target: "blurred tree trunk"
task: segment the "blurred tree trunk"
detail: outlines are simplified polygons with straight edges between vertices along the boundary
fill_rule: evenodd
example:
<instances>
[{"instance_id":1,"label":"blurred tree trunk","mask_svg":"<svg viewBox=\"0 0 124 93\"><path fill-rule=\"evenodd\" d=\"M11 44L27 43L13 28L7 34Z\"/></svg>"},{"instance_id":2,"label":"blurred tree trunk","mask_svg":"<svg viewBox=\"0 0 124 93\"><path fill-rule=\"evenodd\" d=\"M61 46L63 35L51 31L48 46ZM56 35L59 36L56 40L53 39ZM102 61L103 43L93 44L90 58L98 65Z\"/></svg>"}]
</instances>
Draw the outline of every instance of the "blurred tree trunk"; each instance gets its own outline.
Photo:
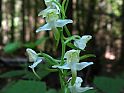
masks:
<instances>
[{"instance_id":1,"label":"blurred tree trunk","mask_svg":"<svg viewBox=\"0 0 124 93\"><path fill-rule=\"evenodd\" d=\"M122 9L121 21L122 25L121 34L122 35L121 40L122 41L121 44L121 53L120 57L119 64L121 67L124 65L124 0L123 0Z\"/></svg>"},{"instance_id":2,"label":"blurred tree trunk","mask_svg":"<svg viewBox=\"0 0 124 93\"><path fill-rule=\"evenodd\" d=\"M78 27L76 27L78 31L79 35L81 35L82 37L83 33L84 23L83 25L84 21L84 18L86 13L85 8L84 6L85 2L84 0L78 0L76 3L76 18L77 16L76 21L77 22L76 25Z\"/></svg>"},{"instance_id":3,"label":"blurred tree trunk","mask_svg":"<svg viewBox=\"0 0 124 93\"><path fill-rule=\"evenodd\" d=\"M94 23L95 21L94 16L95 12L95 8L97 1L98 0L89 0L89 8L87 12L86 11L87 15L86 13L86 17L85 21L86 19L85 23L86 22L84 26L84 34L87 35L91 35L93 37L91 41L89 43L87 47L88 49L88 53L90 53L96 55L96 58L91 58L88 60L94 62L93 68L92 66L90 66L88 67L87 70L85 77L86 75L85 79L85 83L84 81L85 85L92 83L94 76L98 74L98 71L100 71L99 59L100 55L97 53L96 48L95 40L94 29Z\"/></svg>"},{"instance_id":4,"label":"blurred tree trunk","mask_svg":"<svg viewBox=\"0 0 124 93\"><path fill-rule=\"evenodd\" d=\"M34 31L33 35L33 39L35 42L36 38L36 33L37 25L38 19L37 21L38 15L38 0L35 0L35 23L33 33Z\"/></svg>"},{"instance_id":5,"label":"blurred tree trunk","mask_svg":"<svg viewBox=\"0 0 124 93\"><path fill-rule=\"evenodd\" d=\"M14 38L15 31L14 33L15 28L14 27L14 23L15 11L15 0L11 0L11 42L14 42L15 36Z\"/></svg>"},{"instance_id":6,"label":"blurred tree trunk","mask_svg":"<svg viewBox=\"0 0 124 93\"><path fill-rule=\"evenodd\" d=\"M2 36L2 0L0 0L0 44L2 44L2 39L3 41Z\"/></svg>"},{"instance_id":7,"label":"blurred tree trunk","mask_svg":"<svg viewBox=\"0 0 124 93\"><path fill-rule=\"evenodd\" d=\"M21 36L21 40L24 44L25 40L25 34L26 36L25 30L26 32L25 27L26 27L25 24L26 26L25 21L25 0L22 0L22 27Z\"/></svg>"}]
</instances>

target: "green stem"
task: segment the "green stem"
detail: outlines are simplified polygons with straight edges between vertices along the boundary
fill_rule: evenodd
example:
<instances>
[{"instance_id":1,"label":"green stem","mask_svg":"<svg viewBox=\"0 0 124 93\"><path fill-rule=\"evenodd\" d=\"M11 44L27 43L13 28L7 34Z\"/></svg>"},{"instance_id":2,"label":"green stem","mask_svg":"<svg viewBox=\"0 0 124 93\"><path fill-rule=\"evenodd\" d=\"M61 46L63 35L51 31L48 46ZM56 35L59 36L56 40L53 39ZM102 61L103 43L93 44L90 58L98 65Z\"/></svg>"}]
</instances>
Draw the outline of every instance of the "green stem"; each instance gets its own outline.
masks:
<instances>
[{"instance_id":1,"label":"green stem","mask_svg":"<svg viewBox=\"0 0 124 93\"><path fill-rule=\"evenodd\" d=\"M77 72L75 68L73 68L71 69L72 73L72 76L71 85L75 85L74 84L76 80Z\"/></svg>"},{"instance_id":2,"label":"green stem","mask_svg":"<svg viewBox=\"0 0 124 93\"><path fill-rule=\"evenodd\" d=\"M67 0L65 6L65 14L69 3L69 0Z\"/></svg>"},{"instance_id":3,"label":"green stem","mask_svg":"<svg viewBox=\"0 0 124 93\"><path fill-rule=\"evenodd\" d=\"M68 30L67 26L64 26L64 28L66 32L66 33L70 38L71 34L69 30Z\"/></svg>"},{"instance_id":4,"label":"green stem","mask_svg":"<svg viewBox=\"0 0 124 93\"><path fill-rule=\"evenodd\" d=\"M33 72L38 79L41 79L39 75L36 73L34 69L32 69Z\"/></svg>"},{"instance_id":5,"label":"green stem","mask_svg":"<svg viewBox=\"0 0 124 93\"><path fill-rule=\"evenodd\" d=\"M61 60L62 62L60 63L64 64L64 56L66 47L64 41L63 31L61 31L61 39L62 49Z\"/></svg>"}]
</instances>

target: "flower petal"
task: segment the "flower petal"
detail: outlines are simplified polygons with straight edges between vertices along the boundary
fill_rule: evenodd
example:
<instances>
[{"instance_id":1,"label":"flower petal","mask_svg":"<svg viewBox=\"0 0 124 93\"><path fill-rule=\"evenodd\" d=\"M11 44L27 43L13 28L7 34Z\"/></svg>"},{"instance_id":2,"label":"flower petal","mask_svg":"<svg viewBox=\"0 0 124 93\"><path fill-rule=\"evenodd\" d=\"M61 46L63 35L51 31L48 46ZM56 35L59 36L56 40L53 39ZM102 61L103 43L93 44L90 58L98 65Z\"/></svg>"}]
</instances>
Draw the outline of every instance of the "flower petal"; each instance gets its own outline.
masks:
<instances>
[{"instance_id":1,"label":"flower petal","mask_svg":"<svg viewBox=\"0 0 124 93\"><path fill-rule=\"evenodd\" d=\"M80 50L76 50L72 49L73 50L70 50L65 53L64 58L68 59L67 60L67 63L72 62L79 62L80 57L79 59Z\"/></svg>"},{"instance_id":2,"label":"flower petal","mask_svg":"<svg viewBox=\"0 0 124 93\"><path fill-rule=\"evenodd\" d=\"M50 30L52 29L51 25L48 23L44 25L45 26L39 27L36 31L37 33L41 31Z\"/></svg>"},{"instance_id":3,"label":"flower petal","mask_svg":"<svg viewBox=\"0 0 124 93\"><path fill-rule=\"evenodd\" d=\"M55 24L56 27L62 27L69 23L73 23L73 21L69 19L63 19L65 20L58 19Z\"/></svg>"},{"instance_id":4,"label":"flower petal","mask_svg":"<svg viewBox=\"0 0 124 93\"><path fill-rule=\"evenodd\" d=\"M77 93L81 93L91 89L93 89L93 87L76 87L76 89Z\"/></svg>"},{"instance_id":5,"label":"flower petal","mask_svg":"<svg viewBox=\"0 0 124 93\"><path fill-rule=\"evenodd\" d=\"M74 45L80 49L84 50L84 47L85 49L87 42L93 37L90 35L86 35L82 36L80 39L76 39L74 42Z\"/></svg>"},{"instance_id":6,"label":"flower petal","mask_svg":"<svg viewBox=\"0 0 124 93\"><path fill-rule=\"evenodd\" d=\"M77 70L81 70L86 67L93 64L93 62L83 62L79 63L76 63L76 68Z\"/></svg>"},{"instance_id":7,"label":"flower petal","mask_svg":"<svg viewBox=\"0 0 124 93\"><path fill-rule=\"evenodd\" d=\"M38 57L36 52L33 50L29 48L27 48L26 51L29 57L29 62L33 62L36 61Z\"/></svg>"},{"instance_id":8,"label":"flower petal","mask_svg":"<svg viewBox=\"0 0 124 93\"><path fill-rule=\"evenodd\" d=\"M65 64L61 66L59 65L55 65L51 67L55 68L66 69L70 69L69 65L67 64Z\"/></svg>"},{"instance_id":9,"label":"flower petal","mask_svg":"<svg viewBox=\"0 0 124 93\"><path fill-rule=\"evenodd\" d=\"M32 69L34 69L42 60L42 58L40 57L38 57L36 62L35 62L30 66L28 66Z\"/></svg>"}]
</instances>

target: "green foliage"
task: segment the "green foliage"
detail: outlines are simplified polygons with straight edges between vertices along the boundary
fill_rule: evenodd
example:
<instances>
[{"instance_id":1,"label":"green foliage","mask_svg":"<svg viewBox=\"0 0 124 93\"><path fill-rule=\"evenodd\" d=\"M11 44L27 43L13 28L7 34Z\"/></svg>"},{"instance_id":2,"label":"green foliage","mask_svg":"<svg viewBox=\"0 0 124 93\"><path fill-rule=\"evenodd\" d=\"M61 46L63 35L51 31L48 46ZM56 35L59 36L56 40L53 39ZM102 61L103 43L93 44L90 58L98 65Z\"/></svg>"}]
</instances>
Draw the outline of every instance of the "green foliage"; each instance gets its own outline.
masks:
<instances>
[{"instance_id":1,"label":"green foliage","mask_svg":"<svg viewBox=\"0 0 124 93\"><path fill-rule=\"evenodd\" d=\"M25 70L21 69L23 70L14 70L6 72L0 75L0 78L17 78L18 77L28 79L34 80L38 80L38 79L34 74L32 71ZM50 72L47 70L46 70L48 66L47 64L43 64L39 65L37 70L36 71L40 77L42 79L47 76Z\"/></svg>"},{"instance_id":2,"label":"green foliage","mask_svg":"<svg viewBox=\"0 0 124 93\"><path fill-rule=\"evenodd\" d=\"M120 92L124 87L124 80L119 78L115 78L101 77L96 77L94 81L95 84L97 88L104 92L105 93L120 93Z\"/></svg>"},{"instance_id":3,"label":"green foliage","mask_svg":"<svg viewBox=\"0 0 124 93\"><path fill-rule=\"evenodd\" d=\"M15 70L11 71L4 73L0 75L0 78L11 78L21 76L25 74L25 71L23 70Z\"/></svg>"},{"instance_id":4,"label":"green foliage","mask_svg":"<svg viewBox=\"0 0 124 93\"><path fill-rule=\"evenodd\" d=\"M95 89L91 90L89 90L85 92L82 93L97 93Z\"/></svg>"},{"instance_id":5,"label":"green foliage","mask_svg":"<svg viewBox=\"0 0 124 93\"><path fill-rule=\"evenodd\" d=\"M12 53L16 51L18 49L22 47L20 42L15 42L11 43L8 43L4 48L4 52L7 53Z\"/></svg>"},{"instance_id":6,"label":"green foliage","mask_svg":"<svg viewBox=\"0 0 124 93\"><path fill-rule=\"evenodd\" d=\"M81 55L80 60L83 60L90 57L97 57L93 54L86 54L82 56Z\"/></svg>"},{"instance_id":7,"label":"green foliage","mask_svg":"<svg viewBox=\"0 0 124 93\"><path fill-rule=\"evenodd\" d=\"M19 80L19 81L13 84L14 83L10 84L8 85L10 86L7 86L2 89L2 93L46 93L46 86L44 82L35 81L23 80ZM49 93L51 93L50 91Z\"/></svg>"},{"instance_id":8,"label":"green foliage","mask_svg":"<svg viewBox=\"0 0 124 93\"><path fill-rule=\"evenodd\" d=\"M42 37L38 39L34 42L28 42L23 45L24 47L29 48L34 48L45 41L45 40L49 39L46 37Z\"/></svg>"}]
</instances>

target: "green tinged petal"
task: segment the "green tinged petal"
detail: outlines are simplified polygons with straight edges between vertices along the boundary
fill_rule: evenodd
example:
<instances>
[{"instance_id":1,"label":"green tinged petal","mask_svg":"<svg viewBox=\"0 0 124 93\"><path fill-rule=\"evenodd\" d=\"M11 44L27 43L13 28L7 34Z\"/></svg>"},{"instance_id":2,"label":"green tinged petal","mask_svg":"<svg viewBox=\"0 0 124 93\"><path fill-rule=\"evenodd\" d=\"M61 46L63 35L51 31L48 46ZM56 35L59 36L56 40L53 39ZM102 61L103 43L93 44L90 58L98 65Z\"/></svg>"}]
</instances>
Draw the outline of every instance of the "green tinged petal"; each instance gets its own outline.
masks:
<instances>
[{"instance_id":1,"label":"green tinged petal","mask_svg":"<svg viewBox=\"0 0 124 93\"><path fill-rule=\"evenodd\" d=\"M33 50L29 48L27 48L26 51L29 57L29 62L33 62L36 61L38 57L36 52Z\"/></svg>"},{"instance_id":2,"label":"green tinged petal","mask_svg":"<svg viewBox=\"0 0 124 93\"><path fill-rule=\"evenodd\" d=\"M29 57L29 62L35 62L30 66L29 67L33 69L42 61L42 58L40 57L38 57L37 53L33 50L29 48L27 49L26 50L26 51Z\"/></svg>"},{"instance_id":3,"label":"green tinged petal","mask_svg":"<svg viewBox=\"0 0 124 93\"><path fill-rule=\"evenodd\" d=\"M83 36L79 39L77 39L74 41L74 45L80 49L84 50L88 41L93 37L89 35L85 35Z\"/></svg>"},{"instance_id":4,"label":"green tinged petal","mask_svg":"<svg viewBox=\"0 0 124 93\"><path fill-rule=\"evenodd\" d=\"M55 24L56 27L62 27L69 23L73 23L73 21L69 19L63 19L65 20L58 19Z\"/></svg>"},{"instance_id":5,"label":"green tinged petal","mask_svg":"<svg viewBox=\"0 0 124 93\"><path fill-rule=\"evenodd\" d=\"M80 63L76 63L76 70L81 70L88 66L93 64L93 62L82 62Z\"/></svg>"},{"instance_id":6,"label":"green tinged petal","mask_svg":"<svg viewBox=\"0 0 124 93\"><path fill-rule=\"evenodd\" d=\"M43 26L38 28L36 31L37 33L41 31L50 30L52 29L52 26L48 23L44 25Z\"/></svg>"},{"instance_id":7,"label":"green tinged petal","mask_svg":"<svg viewBox=\"0 0 124 93\"><path fill-rule=\"evenodd\" d=\"M64 58L68 59L67 60L67 63L72 62L79 62L79 58L80 60L79 56L80 50L76 50L72 49L74 50L70 50L65 53Z\"/></svg>"},{"instance_id":8,"label":"green tinged petal","mask_svg":"<svg viewBox=\"0 0 124 93\"><path fill-rule=\"evenodd\" d=\"M66 69L70 69L69 64L65 64L61 66L60 65L56 65L52 66L53 68Z\"/></svg>"}]
</instances>

